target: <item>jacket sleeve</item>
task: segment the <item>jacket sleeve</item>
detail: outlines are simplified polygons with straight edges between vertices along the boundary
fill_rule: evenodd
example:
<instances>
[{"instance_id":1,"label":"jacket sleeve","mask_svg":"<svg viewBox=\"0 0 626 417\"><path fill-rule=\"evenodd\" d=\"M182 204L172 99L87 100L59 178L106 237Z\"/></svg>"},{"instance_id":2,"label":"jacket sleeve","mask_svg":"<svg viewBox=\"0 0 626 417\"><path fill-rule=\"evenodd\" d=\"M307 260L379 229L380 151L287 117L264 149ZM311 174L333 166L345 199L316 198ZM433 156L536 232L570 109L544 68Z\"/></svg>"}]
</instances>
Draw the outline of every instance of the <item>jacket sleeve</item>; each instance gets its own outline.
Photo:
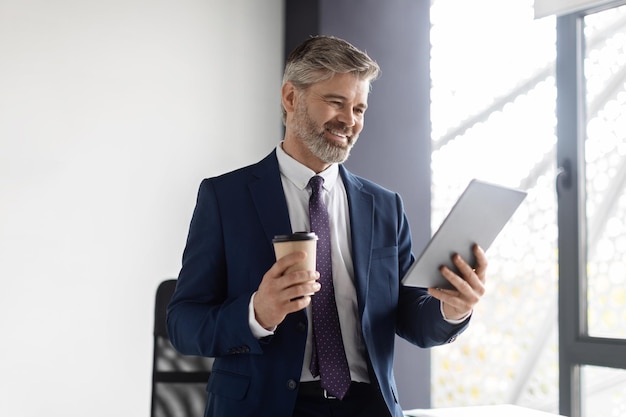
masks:
<instances>
[{"instance_id":1,"label":"jacket sleeve","mask_svg":"<svg viewBox=\"0 0 626 417\"><path fill-rule=\"evenodd\" d=\"M261 353L261 344L252 334L248 324L248 307L252 291L229 296L227 281L228 270L224 244L222 216L218 197L212 179L205 179L200 186L195 209L192 218L176 289L167 310L167 327L170 339L174 347L182 354L215 357L245 353Z\"/></svg>"},{"instance_id":2,"label":"jacket sleeve","mask_svg":"<svg viewBox=\"0 0 626 417\"><path fill-rule=\"evenodd\" d=\"M421 347L430 347L440 345L454 341L458 335L466 329L469 323L469 318L461 323L457 324L451 324L444 319L440 309L440 302L428 294L427 289L415 287L405 286L400 283L397 313L397 334L412 343ZM399 273L400 280L405 275L415 258L411 251L411 241L409 224L405 215L400 197L398 195L398 217L400 221L398 225Z\"/></svg>"}]
</instances>

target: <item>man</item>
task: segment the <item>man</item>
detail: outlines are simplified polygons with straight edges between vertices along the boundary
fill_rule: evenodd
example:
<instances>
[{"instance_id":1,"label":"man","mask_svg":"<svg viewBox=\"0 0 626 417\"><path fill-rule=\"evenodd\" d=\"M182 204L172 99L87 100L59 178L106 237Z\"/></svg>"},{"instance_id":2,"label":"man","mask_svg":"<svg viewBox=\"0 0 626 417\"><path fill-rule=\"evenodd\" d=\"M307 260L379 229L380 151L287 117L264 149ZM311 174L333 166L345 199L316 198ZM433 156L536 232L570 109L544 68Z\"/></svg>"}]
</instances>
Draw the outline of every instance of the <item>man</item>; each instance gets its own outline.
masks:
<instances>
[{"instance_id":1,"label":"man","mask_svg":"<svg viewBox=\"0 0 626 417\"><path fill-rule=\"evenodd\" d=\"M347 171L343 165L363 128L370 84L379 74L379 66L363 52L339 38L320 36L309 39L291 53L286 65L282 89L282 101L285 138L272 153L258 163L202 182L191 224L177 287L168 309L168 329L173 345L183 354L216 357L209 382L206 416L373 416L402 416L393 375L394 338L396 334L419 346L429 347L450 342L467 327L472 309L483 294L487 262L482 249L475 247L476 265L471 266L458 256L453 259L461 275L444 267L440 270L455 290L423 289L403 286L399 281L412 263L410 232L400 196ZM318 227L308 205L313 186L312 177L322 177L323 190L313 192L323 197L323 215L328 217L330 268L308 271L285 272L289 267L305 259L305 252L296 252L275 261L272 237ZM340 329L338 369L344 389L335 389L322 362L329 344L323 341L330 326L317 324L321 295L333 297L332 308Z\"/></svg>"}]
</instances>

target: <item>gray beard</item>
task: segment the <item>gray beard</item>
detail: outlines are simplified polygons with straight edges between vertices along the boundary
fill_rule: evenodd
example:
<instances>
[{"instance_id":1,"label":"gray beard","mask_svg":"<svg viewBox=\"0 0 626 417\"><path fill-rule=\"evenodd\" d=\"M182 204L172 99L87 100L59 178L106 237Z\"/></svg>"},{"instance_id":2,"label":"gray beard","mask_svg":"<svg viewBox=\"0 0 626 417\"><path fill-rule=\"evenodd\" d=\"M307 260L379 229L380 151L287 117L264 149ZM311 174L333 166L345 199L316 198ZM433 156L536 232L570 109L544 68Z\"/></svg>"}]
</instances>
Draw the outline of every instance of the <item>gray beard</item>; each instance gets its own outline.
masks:
<instances>
[{"instance_id":1,"label":"gray beard","mask_svg":"<svg viewBox=\"0 0 626 417\"><path fill-rule=\"evenodd\" d=\"M351 150L357 140L358 136L349 137L347 146L342 146L330 141L324 137L324 133L326 126L319 131L315 123L309 116L306 108L302 105L298 105L296 109L294 121L294 132L302 141L312 154L325 163L342 163L348 159ZM338 130L345 130L342 128L335 128Z\"/></svg>"}]
</instances>

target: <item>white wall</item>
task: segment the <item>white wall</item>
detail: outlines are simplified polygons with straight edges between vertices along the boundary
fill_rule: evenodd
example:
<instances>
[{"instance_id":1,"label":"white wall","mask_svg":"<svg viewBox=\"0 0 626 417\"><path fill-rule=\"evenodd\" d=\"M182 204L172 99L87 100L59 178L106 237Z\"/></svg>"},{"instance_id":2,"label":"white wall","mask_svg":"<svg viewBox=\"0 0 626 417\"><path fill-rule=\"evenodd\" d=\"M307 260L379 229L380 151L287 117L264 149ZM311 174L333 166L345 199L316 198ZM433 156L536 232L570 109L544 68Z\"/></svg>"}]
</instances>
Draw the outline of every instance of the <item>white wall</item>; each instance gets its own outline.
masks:
<instances>
[{"instance_id":1,"label":"white wall","mask_svg":"<svg viewBox=\"0 0 626 417\"><path fill-rule=\"evenodd\" d=\"M279 93L282 60L283 0L0 0L0 313L0 416L149 416L154 291L160 280L176 276L200 179L255 161L265 155L280 140Z\"/></svg>"}]
</instances>

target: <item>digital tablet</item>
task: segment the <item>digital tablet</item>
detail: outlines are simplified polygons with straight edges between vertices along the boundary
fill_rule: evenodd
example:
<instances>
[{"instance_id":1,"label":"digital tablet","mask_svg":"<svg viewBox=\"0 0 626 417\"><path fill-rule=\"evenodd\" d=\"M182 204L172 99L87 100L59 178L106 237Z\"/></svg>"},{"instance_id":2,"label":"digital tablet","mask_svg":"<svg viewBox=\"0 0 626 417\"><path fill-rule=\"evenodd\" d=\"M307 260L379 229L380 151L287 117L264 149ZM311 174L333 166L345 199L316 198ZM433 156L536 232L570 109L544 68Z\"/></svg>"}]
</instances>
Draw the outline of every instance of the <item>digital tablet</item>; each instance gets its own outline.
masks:
<instances>
[{"instance_id":1,"label":"digital tablet","mask_svg":"<svg viewBox=\"0 0 626 417\"><path fill-rule=\"evenodd\" d=\"M439 270L440 266L445 265L456 271L450 258L456 253L460 254L471 266L476 262L472 249L474 244L478 244L485 252L509 220L527 195L525 191L473 179L458 199L422 253L411 266L402 280L403 285L428 288L451 288L450 284L441 274Z\"/></svg>"}]
</instances>

